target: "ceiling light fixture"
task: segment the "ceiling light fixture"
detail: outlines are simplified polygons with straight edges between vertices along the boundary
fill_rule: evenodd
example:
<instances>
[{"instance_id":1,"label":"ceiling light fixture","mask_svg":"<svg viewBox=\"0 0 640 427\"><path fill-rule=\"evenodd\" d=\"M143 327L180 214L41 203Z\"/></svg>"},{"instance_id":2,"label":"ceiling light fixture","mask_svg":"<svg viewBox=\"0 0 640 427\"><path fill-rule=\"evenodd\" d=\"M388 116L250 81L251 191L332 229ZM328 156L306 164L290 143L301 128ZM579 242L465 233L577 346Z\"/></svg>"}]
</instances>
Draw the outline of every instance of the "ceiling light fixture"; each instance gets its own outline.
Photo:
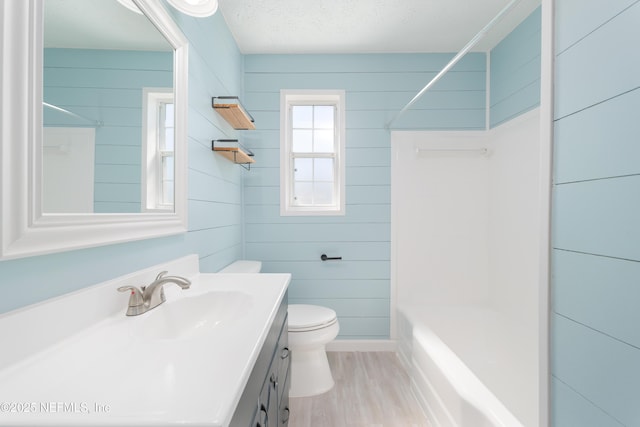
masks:
<instances>
[{"instance_id":1,"label":"ceiling light fixture","mask_svg":"<svg viewBox=\"0 0 640 427\"><path fill-rule=\"evenodd\" d=\"M212 15L218 10L218 0L168 0L169 4L181 12L194 17L207 17Z\"/></svg>"}]
</instances>

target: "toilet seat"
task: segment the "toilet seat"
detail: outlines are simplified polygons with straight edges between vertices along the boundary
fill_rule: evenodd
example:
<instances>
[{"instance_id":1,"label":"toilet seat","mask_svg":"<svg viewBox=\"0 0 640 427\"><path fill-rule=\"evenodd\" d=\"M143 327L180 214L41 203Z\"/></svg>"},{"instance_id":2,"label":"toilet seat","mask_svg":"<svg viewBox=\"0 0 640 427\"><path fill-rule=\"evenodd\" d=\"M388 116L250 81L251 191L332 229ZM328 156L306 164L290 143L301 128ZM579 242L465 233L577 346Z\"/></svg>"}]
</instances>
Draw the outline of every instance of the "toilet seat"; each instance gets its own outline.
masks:
<instances>
[{"instance_id":1,"label":"toilet seat","mask_svg":"<svg viewBox=\"0 0 640 427\"><path fill-rule=\"evenodd\" d=\"M298 304L291 304L288 308L289 317L288 320L288 332L306 332L326 328L336 323L337 321L337 316L335 311L326 307L312 305Z\"/></svg>"}]
</instances>

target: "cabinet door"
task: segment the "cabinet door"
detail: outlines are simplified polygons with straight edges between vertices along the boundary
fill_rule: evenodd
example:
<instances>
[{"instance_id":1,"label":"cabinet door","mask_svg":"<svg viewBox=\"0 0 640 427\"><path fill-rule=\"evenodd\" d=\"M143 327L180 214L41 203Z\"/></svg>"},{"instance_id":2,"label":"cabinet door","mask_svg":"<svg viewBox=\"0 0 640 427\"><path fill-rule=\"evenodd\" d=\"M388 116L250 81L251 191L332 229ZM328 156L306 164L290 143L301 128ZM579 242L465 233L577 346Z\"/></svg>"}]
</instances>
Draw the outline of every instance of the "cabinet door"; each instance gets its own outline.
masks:
<instances>
[{"instance_id":1,"label":"cabinet door","mask_svg":"<svg viewBox=\"0 0 640 427\"><path fill-rule=\"evenodd\" d=\"M271 392L272 386L268 376L264 383L259 397L258 406L258 425L261 427L268 427L276 425L277 417L277 413L274 417L270 408L271 404L270 402L272 393Z\"/></svg>"},{"instance_id":2,"label":"cabinet door","mask_svg":"<svg viewBox=\"0 0 640 427\"><path fill-rule=\"evenodd\" d=\"M272 365L271 373L269 379L269 401L268 410L269 422L268 427L278 427L278 417L279 413L278 398L278 390L279 386L277 374L277 362Z\"/></svg>"},{"instance_id":3,"label":"cabinet door","mask_svg":"<svg viewBox=\"0 0 640 427\"><path fill-rule=\"evenodd\" d=\"M289 412L289 400L290 378L291 353L288 347L288 318L286 318L283 327L278 343L277 350L274 359L274 364L278 365L277 371L278 373L278 406L279 418L278 427L284 427L288 426Z\"/></svg>"},{"instance_id":4,"label":"cabinet door","mask_svg":"<svg viewBox=\"0 0 640 427\"><path fill-rule=\"evenodd\" d=\"M249 425L251 427L265 427L264 420L264 415L263 411L260 410L256 411L256 412L252 421Z\"/></svg>"},{"instance_id":5,"label":"cabinet door","mask_svg":"<svg viewBox=\"0 0 640 427\"><path fill-rule=\"evenodd\" d=\"M287 348L288 337L287 314L287 293L285 295L249 378L232 419L228 427L279 427L288 425L288 416L283 417L282 406L284 399L288 399L288 392L289 388L287 379L289 370L290 358Z\"/></svg>"},{"instance_id":6,"label":"cabinet door","mask_svg":"<svg viewBox=\"0 0 640 427\"><path fill-rule=\"evenodd\" d=\"M289 405L289 398L290 378L287 376L281 388L285 391L281 394L281 398L279 402L279 427L287 427L289 419L290 414Z\"/></svg>"}]
</instances>

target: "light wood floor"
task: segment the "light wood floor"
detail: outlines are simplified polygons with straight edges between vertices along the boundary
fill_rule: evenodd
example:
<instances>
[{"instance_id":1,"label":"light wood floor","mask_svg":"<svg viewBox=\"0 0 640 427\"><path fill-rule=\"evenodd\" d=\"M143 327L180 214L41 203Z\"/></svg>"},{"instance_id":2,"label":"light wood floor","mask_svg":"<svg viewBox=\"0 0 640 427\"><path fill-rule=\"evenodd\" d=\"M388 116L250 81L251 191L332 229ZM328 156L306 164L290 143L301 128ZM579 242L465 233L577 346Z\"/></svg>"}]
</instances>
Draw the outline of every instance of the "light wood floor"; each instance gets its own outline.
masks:
<instances>
[{"instance_id":1,"label":"light wood floor","mask_svg":"<svg viewBox=\"0 0 640 427\"><path fill-rule=\"evenodd\" d=\"M395 353L389 352L329 352L328 357L336 385L332 390L319 396L300 398L291 398L289 407L291 412L289 427L431 427L410 391L408 376L400 364Z\"/></svg>"}]
</instances>

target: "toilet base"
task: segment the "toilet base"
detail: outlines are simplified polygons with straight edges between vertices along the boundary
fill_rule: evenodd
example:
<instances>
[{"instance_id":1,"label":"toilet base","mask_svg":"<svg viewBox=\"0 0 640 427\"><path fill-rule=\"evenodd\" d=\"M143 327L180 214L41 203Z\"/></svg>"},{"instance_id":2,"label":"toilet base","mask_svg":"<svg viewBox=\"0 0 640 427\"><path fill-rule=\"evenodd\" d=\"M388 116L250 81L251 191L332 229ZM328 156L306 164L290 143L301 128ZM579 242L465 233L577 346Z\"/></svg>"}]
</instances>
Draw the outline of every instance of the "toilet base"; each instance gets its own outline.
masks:
<instances>
[{"instance_id":1,"label":"toilet base","mask_svg":"<svg viewBox=\"0 0 640 427\"><path fill-rule=\"evenodd\" d=\"M324 393L333 388L334 382L329 365L324 345L312 349L300 349L292 348L291 357L291 384L289 397L308 397Z\"/></svg>"}]
</instances>

